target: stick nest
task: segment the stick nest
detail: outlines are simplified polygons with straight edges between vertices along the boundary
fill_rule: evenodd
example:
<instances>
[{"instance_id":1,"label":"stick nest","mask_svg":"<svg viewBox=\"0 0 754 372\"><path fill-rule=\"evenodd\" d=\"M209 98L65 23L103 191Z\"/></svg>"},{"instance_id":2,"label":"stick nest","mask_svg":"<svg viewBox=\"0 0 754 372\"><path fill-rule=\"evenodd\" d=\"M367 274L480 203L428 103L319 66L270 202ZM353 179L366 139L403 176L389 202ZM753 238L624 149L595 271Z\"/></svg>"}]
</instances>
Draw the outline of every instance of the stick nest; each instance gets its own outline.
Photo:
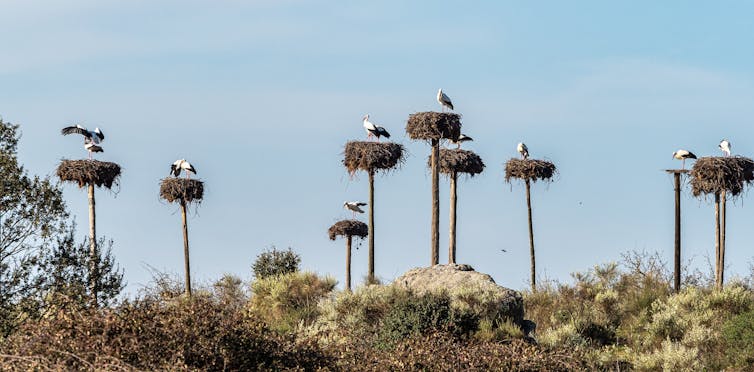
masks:
<instances>
[{"instance_id":1,"label":"stick nest","mask_svg":"<svg viewBox=\"0 0 754 372\"><path fill-rule=\"evenodd\" d=\"M690 180L693 196L699 196L702 194L717 194L724 190L732 196L736 196L742 192L745 186L751 184L754 180L754 161L749 158L738 156L732 157L704 157L697 159L690 173Z\"/></svg>"},{"instance_id":2,"label":"stick nest","mask_svg":"<svg viewBox=\"0 0 754 372\"><path fill-rule=\"evenodd\" d=\"M449 139L456 141L460 135L461 128L460 115L453 113L421 112L410 115L406 127L406 131L410 138L414 140L430 140Z\"/></svg>"},{"instance_id":3,"label":"stick nest","mask_svg":"<svg viewBox=\"0 0 754 372\"><path fill-rule=\"evenodd\" d=\"M369 171L388 170L403 162L404 158L404 147L399 144L388 142L383 143L364 141L349 141L345 147L343 164L347 169L349 173L353 173L359 170Z\"/></svg>"},{"instance_id":4,"label":"stick nest","mask_svg":"<svg viewBox=\"0 0 754 372\"><path fill-rule=\"evenodd\" d=\"M162 179L160 187L160 197L171 203L178 201L183 201L187 203L199 202L203 199L204 185L202 181L191 179L169 177Z\"/></svg>"},{"instance_id":5,"label":"stick nest","mask_svg":"<svg viewBox=\"0 0 754 372\"><path fill-rule=\"evenodd\" d=\"M452 175L454 173L464 173L473 176L482 172L485 166L482 160L478 155L471 151L459 149L449 149L441 148L439 157L440 161L439 166L440 173L448 175ZM428 159L428 166L431 167L431 154Z\"/></svg>"},{"instance_id":6,"label":"stick nest","mask_svg":"<svg viewBox=\"0 0 754 372\"><path fill-rule=\"evenodd\" d=\"M337 236L354 236L364 239L368 234L368 228L367 224L357 220L342 220L337 222L329 228L328 232L330 240L335 240Z\"/></svg>"},{"instance_id":7,"label":"stick nest","mask_svg":"<svg viewBox=\"0 0 754 372\"><path fill-rule=\"evenodd\" d=\"M556 167L553 163L544 160L526 159L521 159L513 158L506 162L505 171L505 178L506 182L510 182L511 177L525 181L531 181L535 182L538 180L551 181L553 176L557 173Z\"/></svg>"},{"instance_id":8,"label":"stick nest","mask_svg":"<svg viewBox=\"0 0 754 372\"><path fill-rule=\"evenodd\" d=\"M95 185L99 187L103 186L110 189L116 184L121 173L121 168L118 164L110 162L104 162L96 160L67 160L63 159L57 169L57 176L64 182L76 182L80 188L86 185Z\"/></svg>"}]
</instances>

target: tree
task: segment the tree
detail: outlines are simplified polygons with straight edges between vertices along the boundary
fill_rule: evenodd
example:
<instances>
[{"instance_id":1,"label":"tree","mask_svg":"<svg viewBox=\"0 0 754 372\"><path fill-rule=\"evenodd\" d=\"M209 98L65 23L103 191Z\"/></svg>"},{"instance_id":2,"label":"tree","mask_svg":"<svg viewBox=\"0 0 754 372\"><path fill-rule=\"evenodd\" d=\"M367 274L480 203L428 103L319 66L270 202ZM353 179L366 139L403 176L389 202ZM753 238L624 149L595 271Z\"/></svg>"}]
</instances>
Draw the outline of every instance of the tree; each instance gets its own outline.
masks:
<instances>
[{"instance_id":1,"label":"tree","mask_svg":"<svg viewBox=\"0 0 754 372\"><path fill-rule=\"evenodd\" d=\"M256 260L251 267L257 280L273 276L299 271L299 267L301 260L300 256L289 248L286 251L278 250L273 246L271 249L258 255Z\"/></svg>"}]
</instances>

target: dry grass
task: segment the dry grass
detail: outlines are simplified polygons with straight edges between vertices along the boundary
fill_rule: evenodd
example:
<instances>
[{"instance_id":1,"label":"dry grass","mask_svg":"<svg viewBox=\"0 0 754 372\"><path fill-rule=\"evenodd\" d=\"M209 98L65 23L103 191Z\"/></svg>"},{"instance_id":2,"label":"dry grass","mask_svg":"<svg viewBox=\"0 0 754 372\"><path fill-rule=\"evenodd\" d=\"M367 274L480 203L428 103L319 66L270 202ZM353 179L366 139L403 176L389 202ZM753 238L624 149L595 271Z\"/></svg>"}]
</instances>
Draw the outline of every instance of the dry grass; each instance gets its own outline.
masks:
<instances>
[{"instance_id":1,"label":"dry grass","mask_svg":"<svg viewBox=\"0 0 754 372\"><path fill-rule=\"evenodd\" d=\"M453 113L421 112L410 115L406 127L406 131L410 138L414 140L433 140L446 139L457 140L460 135L461 126L460 115Z\"/></svg>"},{"instance_id":2,"label":"dry grass","mask_svg":"<svg viewBox=\"0 0 754 372\"><path fill-rule=\"evenodd\" d=\"M703 194L717 194L724 190L731 196L736 196L741 193L746 185L751 184L754 179L754 161L748 158L739 156L732 157L703 157L698 159L695 163L690 173L691 179L692 192L694 196L699 196Z\"/></svg>"},{"instance_id":3,"label":"dry grass","mask_svg":"<svg viewBox=\"0 0 754 372\"><path fill-rule=\"evenodd\" d=\"M199 202L203 199L204 187L203 182L195 179L175 178L170 177L162 180L160 187L160 197L171 203L182 200L187 203Z\"/></svg>"},{"instance_id":4,"label":"dry grass","mask_svg":"<svg viewBox=\"0 0 754 372\"><path fill-rule=\"evenodd\" d=\"M505 171L505 178L506 182L510 182L511 177L525 181L531 181L535 182L538 180L551 181L553 176L557 173L557 168L553 163L544 160L526 159L521 159L513 158L506 162Z\"/></svg>"},{"instance_id":5,"label":"dry grass","mask_svg":"<svg viewBox=\"0 0 754 372\"><path fill-rule=\"evenodd\" d=\"M57 169L57 175L62 181L69 182L75 182L81 187L88 185L95 185L99 187L104 186L110 190L115 183L116 185L122 170L118 164L110 162L104 162L96 160L67 160L63 159Z\"/></svg>"},{"instance_id":6,"label":"dry grass","mask_svg":"<svg viewBox=\"0 0 754 372\"><path fill-rule=\"evenodd\" d=\"M440 173L450 175L454 173L464 173L473 176L480 173L484 170L485 166L482 160L478 155L471 151L459 149L444 149L440 149L440 163L439 165ZM428 166L431 166L431 155L428 159Z\"/></svg>"},{"instance_id":7,"label":"dry grass","mask_svg":"<svg viewBox=\"0 0 754 372\"><path fill-rule=\"evenodd\" d=\"M343 165L347 168L349 173L353 173L358 170L369 171L389 170L404 161L404 147L399 144L388 142L350 141L345 146Z\"/></svg>"},{"instance_id":8,"label":"dry grass","mask_svg":"<svg viewBox=\"0 0 754 372\"><path fill-rule=\"evenodd\" d=\"M360 221L356 220L342 220L337 222L329 228L328 232L330 240L335 240L337 236L346 236L344 237L353 236L363 238L368 235L368 226L364 223Z\"/></svg>"}]
</instances>

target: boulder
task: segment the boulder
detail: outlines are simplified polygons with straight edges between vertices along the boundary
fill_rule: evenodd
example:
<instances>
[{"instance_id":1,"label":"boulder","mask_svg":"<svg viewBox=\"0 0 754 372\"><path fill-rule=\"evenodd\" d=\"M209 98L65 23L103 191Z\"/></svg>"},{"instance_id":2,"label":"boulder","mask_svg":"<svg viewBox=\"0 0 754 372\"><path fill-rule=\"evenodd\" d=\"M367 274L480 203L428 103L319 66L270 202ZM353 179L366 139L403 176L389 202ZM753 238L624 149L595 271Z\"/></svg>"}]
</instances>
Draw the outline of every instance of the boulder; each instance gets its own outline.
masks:
<instances>
[{"instance_id":1,"label":"boulder","mask_svg":"<svg viewBox=\"0 0 754 372\"><path fill-rule=\"evenodd\" d=\"M429 292L446 292L451 298L454 306L470 310L482 316L488 316L493 319L499 316L507 317L520 326L524 327L524 310L523 299L520 293L496 284L490 275L477 272L469 265L463 264L449 264L429 267L412 269L395 280L392 285L409 289L418 294Z\"/></svg>"}]
</instances>

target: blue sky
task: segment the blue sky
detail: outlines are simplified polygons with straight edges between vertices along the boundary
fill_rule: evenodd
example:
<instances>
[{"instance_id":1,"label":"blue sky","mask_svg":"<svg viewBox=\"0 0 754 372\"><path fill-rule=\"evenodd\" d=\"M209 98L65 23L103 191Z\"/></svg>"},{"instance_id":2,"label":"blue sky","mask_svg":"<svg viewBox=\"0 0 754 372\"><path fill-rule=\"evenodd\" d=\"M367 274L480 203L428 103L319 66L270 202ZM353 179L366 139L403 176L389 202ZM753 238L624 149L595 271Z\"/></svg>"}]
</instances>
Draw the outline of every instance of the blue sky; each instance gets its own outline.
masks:
<instances>
[{"instance_id":1,"label":"blue sky","mask_svg":"<svg viewBox=\"0 0 754 372\"><path fill-rule=\"evenodd\" d=\"M107 136L102 160L118 162L125 169L118 194L98 191L98 232L115 240L114 253L124 269L130 293L150 281L149 266L179 274L183 264L179 209L158 199L158 186L173 160L184 156L195 165L207 186L205 202L189 217L193 278L204 283L229 272L249 279L253 257L272 245L301 253L304 268L344 279L344 242L327 240L326 228L349 213L342 209L343 200L367 200L366 175L351 180L341 165L343 145L349 140L365 138L360 118L367 113L409 150L405 166L376 180L377 275L389 281L410 268L429 264L430 177L425 166L428 146L410 141L403 130L409 113L438 109L435 92L443 87L463 116L464 132L476 139L466 147L478 153L488 165L484 173L459 185L458 259L492 275L499 284L518 289L528 287L528 244L523 187L503 183L503 163L515 154L515 143L525 140L533 156L556 162L561 172L555 184L534 186L533 197L539 278L569 280L569 273L620 258L620 253L636 249L657 252L672 261L673 180L661 170L678 165L670 155L681 146L700 155L716 155L719 139L730 138L734 153L754 156L754 50L750 46L754 30L750 19L754 6L746 2L517 2L436 2L181 1L0 1L4 27L0 37L0 116L22 126L21 160L33 174L52 175L60 158L85 157L80 141L59 136L59 128L75 122L102 128ZM710 203L692 198L684 191L684 258L703 271L713 250L713 212ZM728 273L748 275L754 214L746 195L728 210ZM65 185L65 196L84 236L86 232L86 194L73 185ZM354 254L353 276L360 279L366 272L367 252L365 243ZM441 190L441 232L447 229L447 183ZM447 258L447 235L441 233L441 263Z\"/></svg>"}]
</instances>

